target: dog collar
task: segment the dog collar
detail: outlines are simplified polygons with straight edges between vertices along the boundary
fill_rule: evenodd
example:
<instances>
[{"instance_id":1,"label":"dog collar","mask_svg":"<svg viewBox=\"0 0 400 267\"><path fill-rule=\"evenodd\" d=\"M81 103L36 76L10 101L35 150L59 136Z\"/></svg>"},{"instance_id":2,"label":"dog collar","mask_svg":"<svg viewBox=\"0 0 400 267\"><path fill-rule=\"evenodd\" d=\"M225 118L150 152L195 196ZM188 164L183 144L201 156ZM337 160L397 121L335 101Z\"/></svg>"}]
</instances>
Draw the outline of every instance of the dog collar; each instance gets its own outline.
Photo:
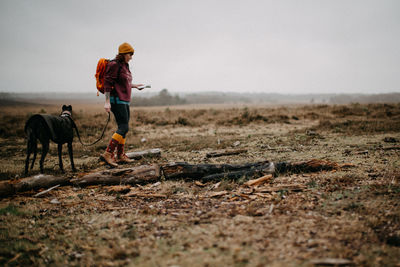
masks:
<instances>
[{"instance_id":1,"label":"dog collar","mask_svg":"<svg viewBox=\"0 0 400 267\"><path fill-rule=\"evenodd\" d=\"M61 115L62 117L71 116L71 112L67 111L63 111Z\"/></svg>"}]
</instances>

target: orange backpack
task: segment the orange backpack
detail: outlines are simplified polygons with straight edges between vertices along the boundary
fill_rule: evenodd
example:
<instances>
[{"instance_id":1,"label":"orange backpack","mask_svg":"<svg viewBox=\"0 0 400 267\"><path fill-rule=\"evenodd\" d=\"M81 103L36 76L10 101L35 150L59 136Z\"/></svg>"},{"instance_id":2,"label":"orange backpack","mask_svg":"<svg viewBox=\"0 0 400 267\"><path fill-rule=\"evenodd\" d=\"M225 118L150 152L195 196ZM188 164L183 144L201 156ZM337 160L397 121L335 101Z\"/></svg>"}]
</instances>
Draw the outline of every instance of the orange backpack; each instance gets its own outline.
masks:
<instances>
[{"instance_id":1,"label":"orange backpack","mask_svg":"<svg viewBox=\"0 0 400 267\"><path fill-rule=\"evenodd\" d=\"M99 92L102 92L100 93L104 94L104 86L105 74L107 65L111 60L103 58L100 58L98 62L95 76L96 80L96 86L98 91L97 92L97 96L99 96ZM120 65L118 72L117 80L118 80L120 71L121 70L121 66Z\"/></svg>"}]
</instances>

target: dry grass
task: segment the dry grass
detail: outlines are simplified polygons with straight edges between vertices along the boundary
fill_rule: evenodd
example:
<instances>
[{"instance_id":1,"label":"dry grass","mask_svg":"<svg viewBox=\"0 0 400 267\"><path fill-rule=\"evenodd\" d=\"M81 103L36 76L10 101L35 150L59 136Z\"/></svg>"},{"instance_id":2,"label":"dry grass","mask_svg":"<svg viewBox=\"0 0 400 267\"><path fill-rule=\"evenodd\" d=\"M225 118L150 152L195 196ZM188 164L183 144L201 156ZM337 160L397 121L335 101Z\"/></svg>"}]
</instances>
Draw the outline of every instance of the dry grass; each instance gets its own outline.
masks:
<instances>
[{"instance_id":1,"label":"dry grass","mask_svg":"<svg viewBox=\"0 0 400 267\"><path fill-rule=\"evenodd\" d=\"M117 187L95 186L85 188L60 187L39 198L33 197L33 191L0 200L0 264L5 265L36 265L185 266L309 266L312 259L327 258L349 259L354 265L369 266L398 266L400 262L399 157L400 123L400 104L360 105L354 104L343 106L316 105L310 106L260 107L249 106L144 108L132 109L131 131L128 137L128 150L139 150L158 147L162 149L162 157L145 159L135 162L132 166L155 162L162 164L173 161L185 161L193 163L243 163L263 160L280 161L297 161L315 158L342 163L352 163L356 167L330 172L278 176L263 187L281 187L278 191L256 194L240 182L226 180L201 186L189 181L162 181L156 184L130 186L120 192ZM30 114L41 112L58 114L60 106L0 107L0 175L2 179L13 179L21 176L25 157L24 123ZM93 141L98 137L106 119L102 106L90 107L72 103L74 110L74 117L85 142ZM115 126L113 121L106 131L107 137L93 147L83 147L75 140L74 145L76 165L83 172L106 168L98 163L98 156L105 148ZM232 148L247 148L246 154L206 159L205 154L211 151ZM45 163L45 172L59 176L56 147L52 145ZM163 195L163 198L126 197L128 191ZM299 185L300 191L285 189L286 185ZM66 170L70 169L65 150L64 163ZM32 173L38 174L37 164ZM51 203L56 198L60 204ZM71 177L78 175L68 172Z\"/></svg>"}]
</instances>

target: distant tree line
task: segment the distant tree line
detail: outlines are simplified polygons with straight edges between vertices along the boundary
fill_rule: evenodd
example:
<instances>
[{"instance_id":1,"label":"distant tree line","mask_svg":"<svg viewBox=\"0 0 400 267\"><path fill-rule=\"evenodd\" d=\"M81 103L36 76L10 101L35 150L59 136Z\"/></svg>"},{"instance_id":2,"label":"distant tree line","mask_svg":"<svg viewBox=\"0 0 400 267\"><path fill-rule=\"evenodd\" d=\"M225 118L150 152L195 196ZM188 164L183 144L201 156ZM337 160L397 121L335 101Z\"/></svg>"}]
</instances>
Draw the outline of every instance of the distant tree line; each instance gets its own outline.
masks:
<instances>
[{"instance_id":1,"label":"distant tree line","mask_svg":"<svg viewBox=\"0 0 400 267\"><path fill-rule=\"evenodd\" d=\"M144 92L143 94L135 94L131 102L133 106L164 106L190 104L219 104L225 103L234 104L238 103L279 104L295 103L310 104L341 104L358 103L362 104L367 103L400 103L400 93L372 94L282 94L272 93L218 92L197 92L189 93L171 94L166 88L157 93ZM56 94L47 92L14 93L6 92L0 92L0 105L3 106L22 102L27 103L37 103L42 104L44 99L48 100L48 104L53 100L79 100L92 101L97 103L104 101L104 96L96 97L94 92L88 93L66 93L60 92Z\"/></svg>"},{"instance_id":2,"label":"distant tree line","mask_svg":"<svg viewBox=\"0 0 400 267\"><path fill-rule=\"evenodd\" d=\"M386 94L374 94L370 95L352 94L347 94L349 95L344 94L336 95L331 97L329 102L333 104L338 104L359 103L363 104L370 103L399 103L400 101L400 93L390 93Z\"/></svg>"},{"instance_id":3,"label":"distant tree line","mask_svg":"<svg viewBox=\"0 0 400 267\"><path fill-rule=\"evenodd\" d=\"M180 105L185 104L188 102L183 98L182 98L177 95L174 96L169 93L167 89L164 89L159 92L159 94L148 98L134 96L132 99L131 104L133 106L161 106L176 105Z\"/></svg>"}]
</instances>

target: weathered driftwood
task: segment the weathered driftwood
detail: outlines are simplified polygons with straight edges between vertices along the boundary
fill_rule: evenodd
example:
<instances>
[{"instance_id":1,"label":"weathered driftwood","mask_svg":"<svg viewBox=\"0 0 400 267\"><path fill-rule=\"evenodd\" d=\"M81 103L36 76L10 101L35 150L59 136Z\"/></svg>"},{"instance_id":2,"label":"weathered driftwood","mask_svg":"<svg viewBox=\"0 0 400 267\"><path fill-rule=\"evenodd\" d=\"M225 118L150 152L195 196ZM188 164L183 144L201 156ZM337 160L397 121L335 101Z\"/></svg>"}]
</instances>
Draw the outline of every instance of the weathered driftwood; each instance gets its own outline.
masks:
<instances>
[{"instance_id":1,"label":"weathered driftwood","mask_svg":"<svg viewBox=\"0 0 400 267\"><path fill-rule=\"evenodd\" d=\"M160 157L161 155L161 149L157 148L153 149L150 149L142 151L128 152L126 154L129 158L138 160L139 159L146 157Z\"/></svg>"},{"instance_id":2,"label":"weathered driftwood","mask_svg":"<svg viewBox=\"0 0 400 267\"><path fill-rule=\"evenodd\" d=\"M42 174L31 177L29 177L14 181L4 181L0 182L0 198L10 196L20 192L50 188L59 185L71 185L72 183L76 185L83 186L97 184L111 185L118 184L132 184L149 183L157 181L160 179L160 167L157 165L143 165L137 167L121 169L114 169L91 173L76 179L71 179L68 177L60 176L44 175Z\"/></svg>"},{"instance_id":3,"label":"weathered driftwood","mask_svg":"<svg viewBox=\"0 0 400 267\"><path fill-rule=\"evenodd\" d=\"M59 184L64 185L69 184L69 177L46 175L40 174L32 177L29 177L17 180L9 181L3 181L0 185L0 197L4 197L12 195L16 193L25 191L36 190L43 188L48 188Z\"/></svg>"},{"instance_id":4,"label":"weathered driftwood","mask_svg":"<svg viewBox=\"0 0 400 267\"><path fill-rule=\"evenodd\" d=\"M232 155L237 155L242 153L246 153L248 151L245 149L237 149L237 150L219 151L210 152L206 154L206 156L207 158L216 157Z\"/></svg>"},{"instance_id":5,"label":"weathered driftwood","mask_svg":"<svg viewBox=\"0 0 400 267\"><path fill-rule=\"evenodd\" d=\"M163 173L166 179L177 179L200 180L204 182L226 179L236 180L242 178L248 179L260 177L269 174L273 174L276 176L283 173L297 173L316 172L326 170L332 170L341 168L341 165L331 161L313 159L308 161L300 162L281 162L275 163L268 161L254 163L240 164L235 165L229 164L191 164L184 162L171 163L161 167ZM347 166L345 163L343 166Z\"/></svg>"},{"instance_id":6,"label":"weathered driftwood","mask_svg":"<svg viewBox=\"0 0 400 267\"><path fill-rule=\"evenodd\" d=\"M70 177L61 176L57 176L40 174L32 177L24 178L22 179L14 185L16 189L17 192L27 191L32 190L36 190L42 188L47 188L60 184L60 185L64 185L69 184Z\"/></svg>"},{"instance_id":7,"label":"weathered driftwood","mask_svg":"<svg viewBox=\"0 0 400 267\"><path fill-rule=\"evenodd\" d=\"M224 179L231 179L235 180L243 177L250 178L248 177L261 176L270 173L274 173L274 163L267 161L244 164L191 164L184 162L171 163L161 167L165 179L186 179L193 180L198 179L204 182Z\"/></svg>"},{"instance_id":8,"label":"weathered driftwood","mask_svg":"<svg viewBox=\"0 0 400 267\"><path fill-rule=\"evenodd\" d=\"M138 184L155 182L160 179L160 167L155 164L151 165L143 165L136 167L131 168L117 169L105 170L97 172L90 173L82 177L72 180L73 183L80 186L92 185L101 184L105 185L126 184Z\"/></svg>"},{"instance_id":9,"label":"weathered driftwood","mask_svg":"<svg viewBox=\"0 0 400 267\"><path fill-rule=\"evenodd\" d=\"M312 159L312 160L300 162L279 162L275 164L275 175L278 175L284 173L300 173L313 172L317 172L325 170L330 170L339 169L341 166L337 163L324 160Z\"/></svg>"}]
</instances>

